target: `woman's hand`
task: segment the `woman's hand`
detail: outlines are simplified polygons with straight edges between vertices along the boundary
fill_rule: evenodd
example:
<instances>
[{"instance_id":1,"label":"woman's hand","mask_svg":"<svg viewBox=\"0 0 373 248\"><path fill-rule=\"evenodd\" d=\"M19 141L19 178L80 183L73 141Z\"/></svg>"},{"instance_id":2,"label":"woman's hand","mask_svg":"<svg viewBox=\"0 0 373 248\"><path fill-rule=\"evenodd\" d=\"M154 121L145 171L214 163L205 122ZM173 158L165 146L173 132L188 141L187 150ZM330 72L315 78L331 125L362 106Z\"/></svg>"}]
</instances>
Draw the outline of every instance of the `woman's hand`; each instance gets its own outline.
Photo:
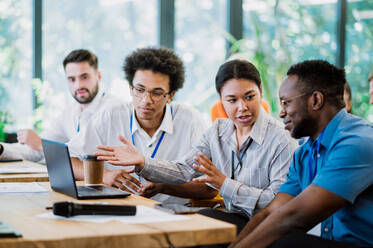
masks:
<instances>
[{"instance_id":1,"label":"woman's hand","mask_svg":"<svg viewBox=\"0 0 373 248\"><path fill-rule=\"evenodd\" d=\"M98 157L98 160L103 160L113 165L126 166L130 165L134 165L141 169L144 167L145 160L144 156L140 154L136 148L125 139L122 135L118 134L118 138L123 144L123 146L110 146L98 145L97 148L104 151L95 152L94 155Z\"/></svg>"},{"instance_id":2,"label":"woman's hand","mask_svg":"<svg viewBox=\"0 0 373 248\"><path fill-rule=\"evenodd\" d=\"M226 176L218 169L216 167L208 157L202 153L198 153L198 157L194 157L195 161L201 165L193 164L194 169L205 174L208 177L202 178L194 178L193 181L196 182L208 183L210 184L217 189L220 190L225 180Z\"/></svg>"}]
</instances>

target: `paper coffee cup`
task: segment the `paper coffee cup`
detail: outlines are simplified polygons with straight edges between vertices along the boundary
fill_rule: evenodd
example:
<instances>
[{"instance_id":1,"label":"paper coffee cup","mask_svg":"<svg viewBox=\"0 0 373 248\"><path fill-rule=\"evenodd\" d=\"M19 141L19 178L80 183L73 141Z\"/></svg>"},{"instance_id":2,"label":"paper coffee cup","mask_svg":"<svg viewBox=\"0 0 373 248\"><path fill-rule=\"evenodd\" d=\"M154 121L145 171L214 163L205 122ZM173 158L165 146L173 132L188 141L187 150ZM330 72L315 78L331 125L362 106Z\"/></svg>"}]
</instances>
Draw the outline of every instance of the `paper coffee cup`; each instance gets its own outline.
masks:
<instances>
[{"instance_id":1,"label":"paper coffee cup","mask_svg":"<svg viewBox=\"0 0 373 248\"><path fill-rule=\"evenodd\" d=\"M104 165L104 161L97 160L97 156L89 155L85 155L83 158L84 175L84 179L85 185L102 185L103 183Z\"/></svg>"}]
</instances>

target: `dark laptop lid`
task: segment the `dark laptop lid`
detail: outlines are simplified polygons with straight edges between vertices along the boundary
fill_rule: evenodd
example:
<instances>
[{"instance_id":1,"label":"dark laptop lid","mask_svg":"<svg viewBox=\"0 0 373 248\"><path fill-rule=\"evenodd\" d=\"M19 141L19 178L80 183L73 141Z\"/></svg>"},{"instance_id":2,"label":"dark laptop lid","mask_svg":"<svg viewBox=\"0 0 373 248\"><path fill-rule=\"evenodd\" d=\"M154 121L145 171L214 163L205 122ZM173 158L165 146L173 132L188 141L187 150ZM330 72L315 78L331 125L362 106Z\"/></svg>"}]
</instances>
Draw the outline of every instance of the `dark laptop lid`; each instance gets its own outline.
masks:
<instances>
[{"instance_id":1,"label":"dark laptop lid","mask_svg":"<svg viewBox=\"0 0 373 248\"><path fill-rule=\"evenodd\" d=\"M42 139L42 144L47 165L48 175L49 173L50 184L53 190L73 197L79 199L94 199L117 198L122 198L126 197L130 195L130 193L126 192L116 189L104 186L89 186L91 187L81 186L77 187L75 183L75 179L70 158L69 151L67 145L58 142Z\"/></svg>"},{"instance_id":2,"label":"dark laptop lid","mask_svg":"<svg viewBox=\"0 0 373 248\"><path fill-rule=\"evenodd\" d=\"M42 144L48 172L51 188L56 191L66 194L73 197L78 198L76 185L69 154L68 148L65 144L53 141L42 139Z\"/></svg>"}]
</instances>

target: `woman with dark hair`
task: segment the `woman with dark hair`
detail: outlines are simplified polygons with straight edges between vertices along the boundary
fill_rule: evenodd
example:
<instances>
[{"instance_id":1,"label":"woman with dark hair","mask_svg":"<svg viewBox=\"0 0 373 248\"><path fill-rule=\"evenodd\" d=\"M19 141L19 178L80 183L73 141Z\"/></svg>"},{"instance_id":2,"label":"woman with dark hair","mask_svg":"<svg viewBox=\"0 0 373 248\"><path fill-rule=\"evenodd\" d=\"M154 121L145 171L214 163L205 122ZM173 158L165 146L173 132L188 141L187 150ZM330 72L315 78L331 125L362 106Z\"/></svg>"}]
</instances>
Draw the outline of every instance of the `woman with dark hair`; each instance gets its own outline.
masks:
<instances>
[{"instance_id":1,"label":"woman with dark hair","mask_svg":"<svg viewBox=\"0 0 373 248\"><path fill-rule=\"evenodd\" d=\"M201 139L195 144L190 152L182 159L178 161L163 161L145 157L138 152L135 147L122 137L120 138L124 145L119 147L97 146L104 151L96 153L99 159L105 160L114 165L135 165L137 174L153 182L172 184L181 184L192 180L205 183L221 193L227 208L226 212L210 209L204 210L200 213L229 222L237 225L237 231L240 231L254 213L263 208L275 197L280 186L285 180L293 153L297 146L297 142L292 139L281 123L270 116L261 107L261 80L258 70L250 62L243 60L234 60L225 63L220 67L216 77L216 88L229 119L219 119L214 122L213 126L206 131ZM184 192L184 197L198 197L198 191Z\"/></svg>"}]
</instances>

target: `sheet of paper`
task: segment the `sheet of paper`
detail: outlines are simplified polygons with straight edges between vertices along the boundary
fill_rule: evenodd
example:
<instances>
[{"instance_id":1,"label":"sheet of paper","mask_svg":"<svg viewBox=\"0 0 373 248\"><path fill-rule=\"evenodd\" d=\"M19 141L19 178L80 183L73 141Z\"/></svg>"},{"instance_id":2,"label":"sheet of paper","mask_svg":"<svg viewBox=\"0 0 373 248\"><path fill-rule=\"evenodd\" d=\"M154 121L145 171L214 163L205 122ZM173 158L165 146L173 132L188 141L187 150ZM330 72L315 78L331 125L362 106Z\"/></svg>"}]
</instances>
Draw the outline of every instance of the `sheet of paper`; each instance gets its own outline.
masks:
<instances>
[{"instance_id":1,"label":"sheet of paper","mask_svg":"<svg viewBox=\"0 0 373 248\"><path fill-rule=\"evenodd\" d=\"M35 182L31 182L29 183L0 183L0 194L17 193L44 193L48 192L48 190L42 187Z\"/></svg>"},{"instance_id":2,"label":"sheet of paper","mask_svg":"<svg viewBox=\"0 0 373 248\"><path fill-rule=\"evenodd\" d=\"M102 223L112 221L119 221L128 224L138 224L160 222L177 221L186 220L190 218L186 216L170 214L156 209L140 205L137 205L137 211L135 216L125 216L93 215L83 215L75 216L68 218L63 217L54 215L52 212L36 215L40 218L57 219L62 219L74 221L81 221L97 223Z\"/></svg>"},{"instance_id":3,"label":"sheet of paper","mask_svg":"<svg viewBox=\"0 0 373 248\"><path fill-rule=\"evenodd\" d=\"M182 215L172 214L156 209L140 205L138 206L137 207L137 211L135 216L133 216L117 217L116 220L127 224L138 224L149 223L162 222L175 221L188 220L189 218L188 216Z\"/></svg>"},{"instance_id":4,"label":"sheet of paper","mask_svg":"<svg viewBox=\"0 0 373 248\"><path fill-rule=\"evenodd\" d=\"M49 219L62 220L81 221L85 222L102 223L109 222L114 220L116 216L102 215L80 215L72 217L67 218L62 216L54 215L53 212L47 212L49 213L45 213L37 215L36 216L36 217Z\"/></svg>"},{"instance_id":5,"label":"sheet of paper","mask_svg":"<svg viewBox=\"0 0 373 248\"><path fill-rule=\"evenodd\" d=\"M47 173L47 169L45 166L41 165L34 165L18 163L16 165L12 164L0 164L0 174L8 174L22 173L20 174L27 173Z\"/></svg>"}]
</instances>

